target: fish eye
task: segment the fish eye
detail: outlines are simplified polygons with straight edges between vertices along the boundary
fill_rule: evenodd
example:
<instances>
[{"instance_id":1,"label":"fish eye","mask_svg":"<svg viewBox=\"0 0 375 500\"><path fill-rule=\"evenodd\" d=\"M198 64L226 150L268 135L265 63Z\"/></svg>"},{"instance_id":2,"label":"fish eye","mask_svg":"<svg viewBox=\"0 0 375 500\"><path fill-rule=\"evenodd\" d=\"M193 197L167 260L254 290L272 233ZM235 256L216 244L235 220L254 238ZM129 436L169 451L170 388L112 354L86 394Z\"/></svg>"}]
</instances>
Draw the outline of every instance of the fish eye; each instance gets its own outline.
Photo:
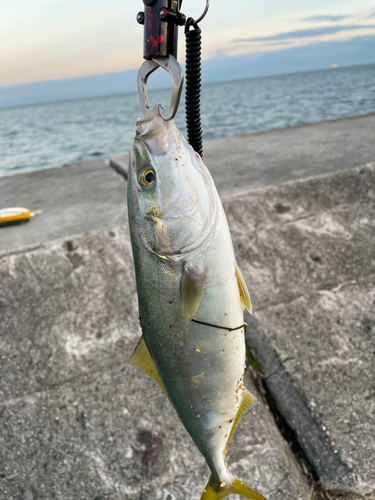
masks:
<instances>
[{"instance_id":1,"label":"fish eye","mask_svg":"<svg viewBox=\"0 0 375 500\"><path fill-rule=\"evenodd\" d=\"M140 172L139 177L139 182L142 187L146 189L150 189L155 185L156 181L156 173L154 169L150 166L147 166Z\"/></svg>"}]
</instances>

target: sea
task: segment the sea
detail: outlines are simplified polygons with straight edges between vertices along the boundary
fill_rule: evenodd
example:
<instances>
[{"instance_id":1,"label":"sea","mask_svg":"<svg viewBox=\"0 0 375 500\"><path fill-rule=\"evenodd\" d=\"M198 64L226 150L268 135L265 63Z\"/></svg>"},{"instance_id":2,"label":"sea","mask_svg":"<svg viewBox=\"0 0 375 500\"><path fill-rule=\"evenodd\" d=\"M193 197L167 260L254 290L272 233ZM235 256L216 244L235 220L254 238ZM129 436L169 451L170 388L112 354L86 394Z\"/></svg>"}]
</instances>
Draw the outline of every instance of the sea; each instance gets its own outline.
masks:
<instances>
[{"instance_id":1,"label":"sea","mask_svg":"<svg viewBox=\"0 0 375 500\"><path fill-rule=\"evenodd\" d=\"M375 112L375 64L363 66L349 67L223 82L203 84L201 95L201 111L203 135L204 140L233 136L286 127L371 113ZM134 137L136 120L141 115L139 106L138 93L124 93L124 94L11 107L0 109L0 176L10 175L96 159L109 160L110 156L129 151ZM149 91L150 104L167 104L169 100L169 89ZM175 120L182 133L186 133L183 97Z\"/></svg>"}]
</instances>

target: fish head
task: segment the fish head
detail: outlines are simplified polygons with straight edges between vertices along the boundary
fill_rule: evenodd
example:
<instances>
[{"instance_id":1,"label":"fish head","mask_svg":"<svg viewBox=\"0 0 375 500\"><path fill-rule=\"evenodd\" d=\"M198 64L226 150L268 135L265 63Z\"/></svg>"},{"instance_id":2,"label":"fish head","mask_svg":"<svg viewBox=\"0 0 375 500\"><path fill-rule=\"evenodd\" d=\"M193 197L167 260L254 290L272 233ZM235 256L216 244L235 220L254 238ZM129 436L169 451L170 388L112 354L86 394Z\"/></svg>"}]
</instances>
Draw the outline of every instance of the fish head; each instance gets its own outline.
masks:
<instances>
[{"instance_id":1,"label":"fish head","mask_svg":"<svg viewBox=\"0 0 375 500\"><path fill-rule=\"evenodd\" d=\"M132 238L163 258L177 258L200 247L214 228L217 214L218 195L212 179L200 156L191 148L178 130L173 121L165 121L156 112L151 118L138 120L134 143L130 156L128 178L128 211Z\"/></svg>"}]
</instances>

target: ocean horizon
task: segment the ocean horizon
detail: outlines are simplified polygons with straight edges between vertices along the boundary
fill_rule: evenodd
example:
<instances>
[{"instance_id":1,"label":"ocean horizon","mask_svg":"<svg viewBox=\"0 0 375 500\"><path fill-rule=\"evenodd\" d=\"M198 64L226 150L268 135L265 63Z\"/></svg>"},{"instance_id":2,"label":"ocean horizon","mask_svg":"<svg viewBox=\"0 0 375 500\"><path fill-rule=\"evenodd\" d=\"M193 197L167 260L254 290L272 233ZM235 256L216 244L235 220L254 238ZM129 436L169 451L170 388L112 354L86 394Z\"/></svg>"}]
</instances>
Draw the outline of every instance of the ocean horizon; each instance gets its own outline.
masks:
<instances>
[{"instance_id":1,"label":"ocean horizon","mask_svg":"<svg viewBox=\"0 0 375 500\"><path fill-rule=\"evenodd\" d=\"M233 136L371 113L375 111L375 64L311 71L202 84L201 103L202 126L204 140ZM136 119L141 115L137 91L105 96L76 98L38 103L32 103L0 108L0 176L10 175L60 166L99 158L107 162L110 156L128 151L133 141ZM167 104L169 100L169 88L149 91L150 104ZM175 121L182 133L186 135L183 97Z\"/></svg>"},{"instance_id":2,"label":"ocean horizon","mask_svg":"<svg viewBox=\"0 0 375 500\"><path fill-rule=\"evenodd\" d=\"M119 92L109 92L103 96L102 94L71 97L51 98L39 100L34 102L19 103L6 105L0 103L0 110L40 105L45 104L52 104L62 102L68 102L80 100L102 98L120 96L130 94L138 94L137 90L135 90L136 84L136 75L134 78L134 89L130 90L126 90ZM262 79L267 78L276 78L280 76L288 76L297 75L305 73L313 73L323 71L331 71L335 69L354 69L375 66L375 62L370 64L363 64L344 66L340 66L333 64L328 68L322 68L300 71L293 71L285 73L280 73L268 75L261 75L248 77L228 79L215 81L203 82L201 86L210 85L219 85L223 83L232 83L241 81ZM160 78L154 82L151 76L148 82L148 91L152 93L154 91L168 91L169 89L168 85L170 78L168 74L161 74L166 78ZM135 76L138 70L134 70ZM38 84L44 82L32 82ZM17 84L20 85L30 85L28 84ZM184 65L182 65L183 70L184 72ZM58 81L65 81L64 80L56 80Z\"/></svg>"}]
</instances>

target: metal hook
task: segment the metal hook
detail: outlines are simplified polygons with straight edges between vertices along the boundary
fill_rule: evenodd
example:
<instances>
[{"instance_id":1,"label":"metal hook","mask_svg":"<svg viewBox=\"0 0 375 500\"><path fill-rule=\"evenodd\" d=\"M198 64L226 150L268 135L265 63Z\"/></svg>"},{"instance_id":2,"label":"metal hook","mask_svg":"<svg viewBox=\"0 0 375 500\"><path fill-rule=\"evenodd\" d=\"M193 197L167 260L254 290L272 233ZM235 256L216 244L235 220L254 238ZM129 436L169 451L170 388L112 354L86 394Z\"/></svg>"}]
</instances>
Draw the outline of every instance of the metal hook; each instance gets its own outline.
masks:
<instances>
[{"instance_id":1,"label":"metal hook","mask_svg":"<svg viewBox=\"0 0 375 500\"><path fill-rule=\"evenodd\" d=\"M206 6L204 11L200 17L196 20L195 19L193 24L197 24L201 22L203 20L207 13L209 8L209 0L206 0Z\"/></svg>"},{"instance_id":2,"label":"metal hook","mask_svg":"<svg viewBox=\"0 0 375 500\"><path fill-rule=\"evenodd\" d=\"M167 57L156 57L150 60L145 60L138 72L137 79L137 84L139 95L141 110L144 117L151 117L157 109L162 118L166 121L173 119L177 111L181 95L183 83L183 73L176 59L171 54ZM160 67L167 71L172 76L172 84L169 107L167 111L163 106L159 104L150 109L148 105L147 81L149 76Z\"/></svg>"}]
</instances>

